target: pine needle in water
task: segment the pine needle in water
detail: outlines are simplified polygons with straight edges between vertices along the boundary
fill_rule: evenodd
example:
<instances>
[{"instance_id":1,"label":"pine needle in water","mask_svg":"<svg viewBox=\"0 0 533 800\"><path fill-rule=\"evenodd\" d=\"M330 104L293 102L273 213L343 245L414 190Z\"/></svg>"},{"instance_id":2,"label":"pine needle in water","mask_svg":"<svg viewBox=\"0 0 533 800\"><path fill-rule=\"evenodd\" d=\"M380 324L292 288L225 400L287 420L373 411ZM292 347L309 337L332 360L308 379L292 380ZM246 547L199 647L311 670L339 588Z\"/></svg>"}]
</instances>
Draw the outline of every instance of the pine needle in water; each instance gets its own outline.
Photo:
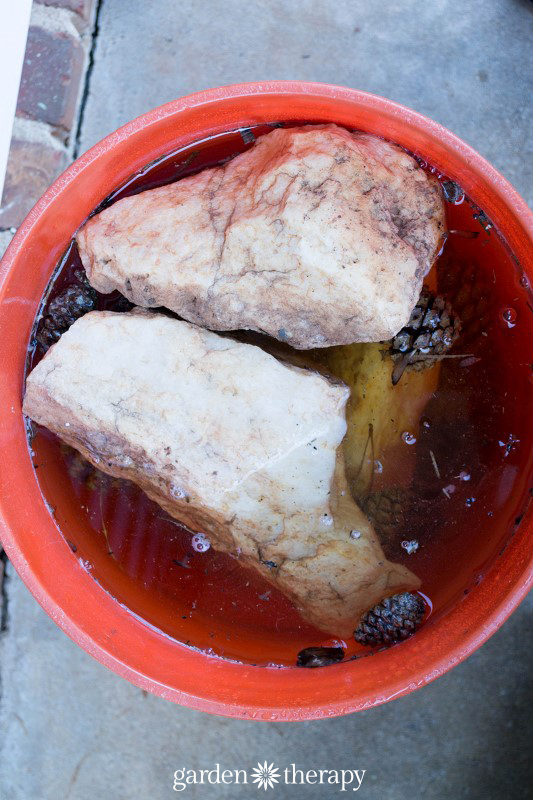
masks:
<instances>
[{"instance_id":1,"label":"pine needle in water","mask_svg":"<svg viewBox=\"0 0 533 800\"><path fill-rule=\"evenodd\" d=\"M110 555L114 555L113 550L111 549L108 532L104 517L103 510L102 494L100 491L99 497L99 501L101 516L101 521L102 529L107 546L109 556Z\"/></svg>"},{"instance_id":2,"label":"pine needle in water","mask_svg":"<svg viewBox=\"0 0 533 800\"><path fill-rule=\"evenodd\" d=\"M429 451L433 466L436 474L440 480L441 476L435 456L432 450Z\"/></svg>"}]
</instances>

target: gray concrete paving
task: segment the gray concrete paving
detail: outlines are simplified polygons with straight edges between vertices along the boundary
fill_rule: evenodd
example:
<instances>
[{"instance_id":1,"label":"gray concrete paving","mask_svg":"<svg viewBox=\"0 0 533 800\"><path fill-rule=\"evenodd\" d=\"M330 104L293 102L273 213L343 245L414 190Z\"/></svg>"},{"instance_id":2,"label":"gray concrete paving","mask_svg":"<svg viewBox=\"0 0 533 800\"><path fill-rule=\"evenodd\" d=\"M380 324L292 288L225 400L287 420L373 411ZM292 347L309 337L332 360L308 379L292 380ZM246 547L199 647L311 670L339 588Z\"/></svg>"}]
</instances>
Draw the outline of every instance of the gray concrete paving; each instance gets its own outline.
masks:
<instances>
[{"instance_id":1,"label":"gray concrete paving","mask_svg":"<svg viewBox=\"0 0 533 800\"><path fill-rule=\"evenodd\" d=\"M6 588L9 600L8 627L0 639L0 800L90 800L94 797L121 800L173 797L172 774L177 768L251 767L259 760L311 769L367 769L360 793L370 800L531 798L532 617L533 603L531 597L480 651L434 684L386 706L341 719L291 725L244 722L206 716L147 695L112 674L71 643L42 612L11 569ZM171 0L104 0L81 136L82 150L132 117L180 95L211 86L265 78L299 78L343 84L383 94L441 121L483 153L531 200L531 178L526 161L530 120L527 32L533 6L528 0L437 0L382 3L359 0L316 0L259 2ZM184 795L196 798L255 797L254 787L188 787ZM282 798L335 797L338 789L277 786L275 792Z\"/></svg>"},{"instance_id":2,"label":"gray concrete paving","mask_svg":"<svg viewBox=\"0 0 533 800\"><path fill-rule=\"evenodd\" d=\"M245 81L273 79L300 79L334 83L373 92L404 104L440 122L471 144L502 172L529 201L533 201L531 115L532 71L528 66L533 18L533 4L528 0L397 0L388 3L377 0L186 0L157 0L148 4L143 0L103 0L94 68L80 143L84 150L123 123L157 105L201 89Z\"/></svg>"},{"instance_id":3,"label":"gray concrete paving","mask_svg":"<svg viewBox=\"0 0 533 800\"><path fill-rule=\"evenodd\" d=\"M10 243L12 239L14 234L10 230L6 231L0 231L0 258L2 257L5 251Z\"/></svg>"}]
</instances>

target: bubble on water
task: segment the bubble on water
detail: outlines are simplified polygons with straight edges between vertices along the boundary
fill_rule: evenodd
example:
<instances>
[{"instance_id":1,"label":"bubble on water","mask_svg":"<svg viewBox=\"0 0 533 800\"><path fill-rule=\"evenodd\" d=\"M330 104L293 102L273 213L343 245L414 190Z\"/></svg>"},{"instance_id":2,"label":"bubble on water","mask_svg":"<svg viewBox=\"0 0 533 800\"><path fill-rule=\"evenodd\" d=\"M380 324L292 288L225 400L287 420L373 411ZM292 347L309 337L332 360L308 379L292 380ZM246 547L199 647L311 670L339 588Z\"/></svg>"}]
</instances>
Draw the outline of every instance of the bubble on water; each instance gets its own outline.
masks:
<instances>
[{"instance_id":1,"label":"bubble on water","mask_svg":"<svg viewBox=\"0 0 533 800\"><path fill-rule=\"evenodd\" d=\"M211 545L209 538L203 533L197 533L192 536L191 542L193 549L197 552L204 552L210 549Z\"/></svg>"},{"instance_id":2,"label":"bubble on water","mask_svg":"<svg viewBox=\"0 0 533 800\"><path fill-rule=\"evenodd\" d=\"M329 527L333 525L333 517L326 513L322 516L321 520L321 524L325 526Z\"/></svg>"},{"instance_id":3,"label":"bubble on water","mask_svg":"<svg viewBox=\"0 0 533 800\"><path fill-rule=\"evenodd\" d=\"M402 440L407 444L410 445L414 445L416 442L416 437L413 433L406 431L404 431L401 436Z\"/></svg>"},{"instance_id":4,"label":"bubble on water","mask_svg":"<svg viewBox=\"0 0 533 800\"><path fill-rule=\"evenodd\" d=\"M467 508L471 508L476 501L476 498L474 497L470 497L466 499L465 504Z\"/></svg>"},{"instance_id":5,"label":"bubble on water","mask_svg":"<svg viewBox=\"0 0 533 800\"><path fill-rule=\"evenodd\" d=\"M417 540L405 540L401 542L401 547L406 550L407 554L410 555L416 552L419 548L419 544Z\"/></svg>"},{"instance_id":6,"label":"bubble on water","mask_svg":"<svg viewBox=\"0 0 533 800\"><path fill-rule=\"evenodd\" d=\"M515 309L510 307L506 307L508 308L503 309L501 313L501 317L509 329L515 327L517 320L517 313Z\"/></svg>"},{"instance_id":7,"label":"bubble on water","mask_svg":"<svg viewBox=\"0 0 533 800\"><path fill-rule=\"evenodd\" d=\"M467 471L463 470L456 476L459 480L465 481L465 482L470 480L471 479L471 475Z\"/></svg>"},{"instance_id":8,"label":"bubble on water","mask_svg":"<svg viewBox=\"0 0 533 800\"><path fill-rule=\"evenodd\" d=\"M374 462L374 472L380 475L383 471L383 466L381 462L382 461L376 460Z\"/></svg>"},{"instance_id":9,"label":"bubble on water","mask_svg":"<svg viewBox=\"0 0 533 800\"><path fill-rule=\"evenodd\" d=\"M320 643L320 647L333 648L341 648L346 651L347 645L345 641L341 639L333 638L325 640Z\"/></svg>"},{"instance_id":10,"label":"bubble on water","mask_svg":"<svg viewBox=\"0 0 533 800\"><path fill-rule=\"evenodd\" d=\"M524 288L529 288L530 284L527 276L526 275L522 275L520 278L520 285Z\"/></svg>"},{"instance_id":11,"label":"bubble on water","mask_svg":"<svg viewBox=\"0 0 533 800\"><path fill-rule=\"evenodd\" d=\"M358 530L351 530L350 533L350 538L356 540L360 538L361 536L361 532Z\"/></svg>"},{"instance_id":12,"label":"bubble on water","mask_svg":"<svg viewBox=\"0 0 533 800\"><path fill-rule=\"evenodd\" d=\"M182 499L186 497L186 493L184 489L174 484L171 484L170 489L170 493L174 498L178 499Z\"/></svg>"},{"instance_id":13,"label":"bubble on water","mask_svg":"<svg viewBox=\"0 0 533 800\"><path fill-rule=\"evenodd\" d=\"M421 424L423 428L428 429L431 427L431 420L427 417L423 416L422 418L421 416Z\"/></svg>"}]
</instances>

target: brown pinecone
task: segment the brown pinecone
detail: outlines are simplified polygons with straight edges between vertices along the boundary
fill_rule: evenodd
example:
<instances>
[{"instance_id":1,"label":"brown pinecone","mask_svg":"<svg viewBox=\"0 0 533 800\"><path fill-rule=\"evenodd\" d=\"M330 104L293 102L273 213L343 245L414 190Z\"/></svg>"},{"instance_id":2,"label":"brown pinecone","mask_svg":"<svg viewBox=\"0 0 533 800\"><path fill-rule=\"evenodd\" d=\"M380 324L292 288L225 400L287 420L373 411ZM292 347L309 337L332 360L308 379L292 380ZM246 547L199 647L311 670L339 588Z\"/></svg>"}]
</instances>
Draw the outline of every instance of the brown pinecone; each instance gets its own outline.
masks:
<instances>
[{"instance_id":1,"label":"brown pinecone","mask_svg":"<svg viewBox=\"0 0 533 800\"><path fill-rule=\"evenodd\" d=\"M369 646L388 645L404 640L414 633L420 625L425 613L425 603L419 595L408 592L403 592L386 598L364 614L357 628L354 632L354 638L358 643Z\"/></svg>"},{"instance_id":2,"label":"brown pinecone","mask_svg":"<svg viewBox=\"0 0 533 800\"><path fill-rule=\"evenodd\" d=\"M408 323L394 338L390 348L390 352L395 363L392 379L393 385L397 384L405 369L422 369L433 364L449 351L459 336L460 326L459 318L453 312L450 303L440 294L436 295L428 289L424 287L412 312Z\"/></svg>"},{"instance_id":3,"label":"brown pinecone","mask_svg":"<svg viewBox=\"0 0 533 800\"><path fill-rule=\"evenodd\" d=\"M490 325L492 317L491 310L494 287L492 280L493 275L475 264L468 264L453 261L449 258L443 258L443 263L439 267L438 280L442 291L449 300L461 321L461 347L466 353L472 344L477 343L482 332L487 330Z\"/></svg>"},{"instance_id":4,"label":"brown pinecone","mask_svg":"<svg viewBox=\"0 0 533 800\"><path fill-rule=\"evenodd\" d=\"M399 549L400 540L406 523L407 513L412 502L412 493L409 489L391 488L381 491L371 493L363 503L363 510L375 527L386 555L390 557L389 552Z\"/></svg>"},{"instance_id":5,"label":"brown pinecone","mask_svg":"<svg viewBox=\"0 0 533 800\"><path fill-rule=\"evenodd\" d=\"M73 284L61 291L49 304L45 314L39 325L37 336L38 343L46 350L59 339L78 318L95 309L97 301L97 293L85 282L78 284Z\"/></svg>"}]
</instances>

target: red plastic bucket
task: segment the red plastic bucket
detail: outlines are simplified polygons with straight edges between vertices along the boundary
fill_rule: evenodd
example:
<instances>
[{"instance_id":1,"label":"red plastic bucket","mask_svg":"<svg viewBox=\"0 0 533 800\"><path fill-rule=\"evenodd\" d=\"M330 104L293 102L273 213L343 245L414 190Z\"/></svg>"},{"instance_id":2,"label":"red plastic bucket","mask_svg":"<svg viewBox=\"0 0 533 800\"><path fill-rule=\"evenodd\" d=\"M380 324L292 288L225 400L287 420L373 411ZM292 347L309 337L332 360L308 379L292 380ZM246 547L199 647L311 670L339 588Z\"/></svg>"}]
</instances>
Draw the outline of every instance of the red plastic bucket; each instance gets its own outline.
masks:
<instances>
[{"instance_id":1,"label":"red plastic bucket","mask_svg":"<svg viewBox=\"0 0 533 800\"><path fill-rule=\"evenodd\" d=\"M80 565L47 510L30 460L21 407L26 350L34 317L50 275L77 228L100 202L130 175L161 155L213 134L257 123L288 120L328 121L384 136L423 156L460 185L487 214L505 238L518 262L533 284L532 248L533 217L517 193L481 156L441 126L388 100L346 88L298 82L274 82L238 85L201 92L160 107L122 127L83 155L58 179L29 214L2 260L0 272L0 329L2 333L2 356L0 366L0 442L3 450L0 477L0 531L3 545L16 570L43 608L71 638L103 664L135 684L165 698L201 710L242 718L299 720L338 715L373 706L416 689L453 667L480 646L505 620L527 592L532 577L533 513L531 506L506 548L495 558L483 581L446 614L430 622L409 641L376 655L318 670L259 668L222 660L193 650L149 627L106 593Z\"/></svg>"}]
</instances>

